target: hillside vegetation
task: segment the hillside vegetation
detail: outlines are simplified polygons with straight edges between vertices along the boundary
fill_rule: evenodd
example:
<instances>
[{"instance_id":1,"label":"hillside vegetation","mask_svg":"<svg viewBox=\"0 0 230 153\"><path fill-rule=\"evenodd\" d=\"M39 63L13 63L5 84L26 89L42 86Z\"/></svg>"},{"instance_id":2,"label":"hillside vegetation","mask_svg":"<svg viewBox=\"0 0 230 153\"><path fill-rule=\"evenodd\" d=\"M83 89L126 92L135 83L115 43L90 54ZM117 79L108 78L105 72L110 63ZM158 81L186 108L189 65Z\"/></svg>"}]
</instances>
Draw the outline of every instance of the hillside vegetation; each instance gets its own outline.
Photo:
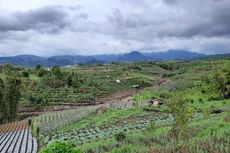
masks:
<instances>
[{"instance_id":1,"label":"hillside vegetation","mask_svg":"<svg viewBox=\"0 0 230 153\"><path fill-rule=\"evenodd\" d=\"M229 143L230 109L230 61L226 59L210 60L180 61L154 62L120 63L107 64L83 65L75 67L64 67L54 66L51 68L46 68L39 65L33 68L29 69L7 65L1 66L0 71L1 80L4 88L0 88L2 92L3 97L7 97L5 88L12 89L7 82L8 77L6 72L13 72L15 78L20 81L20 99L17 104L20 110L27 108L33 108L32 111L43 110L47 113L29 119L28 123L34 136L38 139L40 151L44 153L62 152L77 153L99 153L103 152L122 153L148 153L166 153L170 152L193 153L217 152L226 153L230 151ZM55 111L49 109L61 106L63 110ZM129 91L133 91L127 96L117 96ZM70 109L65 109L65 106L73 106L78 105ZM0 116L5 119L3 110ZM6 101L2 98L2 105ZM115 92L116 96L111 97Z\"/></svg>"},{"instance_id":2,"label":"hillside vegetation","mask_svg":"<svg viewBox=\"0 0 230 153\"><path fill-rule=\"evenodd\" d=\"M229 94L230 62L227 60L219 60L217 61L204 61L184 62L174 63L176 62L155 63L155 65L165 70L160 75L168 79L168 82L158 87L149 88L142 91L133 96L131 102L150 102L153 98L164 103L159 107L155 107L148 105L136 105L129 109L118 109L110 108L104 113L97 115L93 114L68 125L68 126L57 128L50 133L44 134L43 142L48 146L43 152L47 152L51 151L53 147L61 145L74 147L71 152L84 152L88 153L111 152L117 153L142 152L184 152L220 152L224 153L229 152L229 113L230 105Z\"/></svg>"}]
</instances>

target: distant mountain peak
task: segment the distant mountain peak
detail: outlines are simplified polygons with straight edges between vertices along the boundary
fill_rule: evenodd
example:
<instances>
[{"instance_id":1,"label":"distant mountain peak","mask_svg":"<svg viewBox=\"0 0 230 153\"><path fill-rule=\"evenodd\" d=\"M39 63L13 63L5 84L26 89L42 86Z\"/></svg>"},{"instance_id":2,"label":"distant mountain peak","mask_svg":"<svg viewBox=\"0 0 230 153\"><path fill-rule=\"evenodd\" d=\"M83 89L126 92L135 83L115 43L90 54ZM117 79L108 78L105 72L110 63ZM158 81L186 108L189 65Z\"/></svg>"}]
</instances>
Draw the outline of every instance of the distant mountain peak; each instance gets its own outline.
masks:
<instances>
[{"instance_id":1,"label":"distant mountain peak","mask_svg":"<svg viewBox=\"0 0 230 153\"><path fill-rule=\"evenodd\" d=\"M134 62L151 60L155 61L166 60L183 60L183 59L187 60L206 57L206 55L204 54L189 51L172 49L164 52L155 52L145 53L138 51L135 50L128 53L120 54L108 54L91 56L75 55L74 56L70 55L63 55L48 57L50 58L41 57L33 55L20 55L12 57L0 57L0 64L11 64L20 65L28 67L32 67L38 64L49 67L55 65L65 66L65 65L86 64L102 63L107 62L105 63L114 62Z\"/></svg>"},{"instance_id":2,"label":"distant mountain peak","mask_svg":"<svg viewBox=\"0 0 230 153\"><path fill-rule=\"evenodd\" d=\"M140 51L132 51L127 54L141 54Z\"/></svg>"},{"instance_id":3,"label":"distant mountain peak","mask_svg":"<svg viewBox=\"0 0 230 153\"><path fill-rule=\"evenodd\" d=\"M116 60L120 61L125 62L131 62L140 61L144 61L148 59L147 57L146 57L138 51L131 51L133 52L126 53L124 54L117 58L119 59Z\"/></svg>"}]
</instances>

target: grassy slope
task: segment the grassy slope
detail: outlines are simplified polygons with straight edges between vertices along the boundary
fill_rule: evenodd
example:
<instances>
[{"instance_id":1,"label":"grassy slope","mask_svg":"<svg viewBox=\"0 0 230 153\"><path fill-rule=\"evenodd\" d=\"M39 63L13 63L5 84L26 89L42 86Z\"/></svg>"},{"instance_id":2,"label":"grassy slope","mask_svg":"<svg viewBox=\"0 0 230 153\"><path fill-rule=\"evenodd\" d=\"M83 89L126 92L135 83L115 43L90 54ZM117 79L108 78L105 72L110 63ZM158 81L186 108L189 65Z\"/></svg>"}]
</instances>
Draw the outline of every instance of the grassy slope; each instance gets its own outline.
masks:
<instances>
[{"instance_id":1,"label":"grassy slope","mask_svg":"<svg viewBox=\"0 0 230 153\"><path fill-rule=\"evenodd\" d=\"M147 112L143 112L143 109L140 107L135 107L137 108L127 109L129 110L117 109L111 109L101 114L97 115L92 115L79 121L75 123L65 127L66 128L60 129L57 131L68 130L76 130L82 128L86 128L92 126L101 126L101 125L110 123L121 120L127 119L127 118L139 116L148 114Z\"/></svg>"},{"instance_id":2,"label":"grassy slope","mask_svg":"<svg viewBox=\"0 0 230 153\"><path fill-rule=\"evenodd\" d=\"M92 101L95 97L107 95L116 91L122 91L133 88L133 84L134 85L138 84L143 86L152 84L157 80L156 74L161 74L164 70L158 67L151 64L134 63L132 64L106 65L104 66L93 65L89 66L84 66L73 68L66 68L62 69L65 73L69 74L73 73L77 73L77 79L78 81L74 84L78 87L70 87L65 86L57 88L51 88L42 82L42 78L40 78L35 74L30 75L29 79L24 79L27 84L25 90L29 92L24 95L29 95L29 94L43 97L47 97L49 104L67 103L87 101ZM114 80L119 80L122 82L119 84Z\"/></svg>"},{"instance_id":3,"label":"grassy slope","mask_svg":"<svg viewBox=\"0 0 230 153\"><path fill-rule=\"evenodd\" d=\"M212 149L215 147L216 150L223 151L230 151L230 147L225 144L225 146L222 145L222 142L215 142L215 139L218 139L227 143L229 142L229 137L224 135L229 133L229 129L230 123L224 120L228 113L224 113L219 115L210 116L207 118L194 122L190 124L190 129L193 130L188 132L194 133L189 136L187 141L183 141L178 144L174 144L172 140L169 136L170 127L165 127L154 129L148 130L141 132L137 133L129 134L127 138L124 142L120 143L117 142L113 139L107 140L103 140L95 142L84 144L77 147L86 152L92 149L94 153L105 152L121 152L119 153L126 152L145 152L154 151L169 152L176 149L179 145L181 149L193 152L203 152L208 148ZM116 148L117 145L120 148Z\"/></svg>"},{"instance_id":4,"label":"grassy slope","mask_svg":"<svg viewBox=\"0 0 230 153\"><path fill-rule=\"evenodd\" d=\"M183 152L203 152L216 149L222 152L229 152L229 146L225 145L226 142L229 143L229 123L224 120L228 113L224 113L217 115L212 115L202 120L190 123L190 127L187 132L192 134L188 136L187 141L182 141L176 144L174 143L169 135L170 126L158 128L130 134L127 135L126 141L120 143L116 142L114 138L103 140L98 140L94 142L88 143L79 146L77 147L87 152L91 152L95 153L100 152L142 152L155 151L168 152L181 150ZM136 100L150 100L153 96L162 97L160 98L170 99L170 96L176 93L183 93L184 97L190 105L194 107L198 111L204 111L220 108L229 111L230 105L230 100L213 100L209 97L217 97L217 92L212 86L212 82L206 82L201 79L205 76L209 78L211 76L219 69L230 66L229 60L225 60L223 61L201 61L182 64L181 68L171 72L170 73L176 74L171 78L171 83L162 86L162 87L146 90L139 94L133 97ZM131 118L143 114L147 114L140 108L136 108L129 110L110 110L98 116L91 116L81 120L78 123L72 124L63 129L59 129L59 131L86 128L90 126L99 126L103 124L111 124L116 121ZM146 71L147 74L149 71Z\"/></svg>"}]
</instances>

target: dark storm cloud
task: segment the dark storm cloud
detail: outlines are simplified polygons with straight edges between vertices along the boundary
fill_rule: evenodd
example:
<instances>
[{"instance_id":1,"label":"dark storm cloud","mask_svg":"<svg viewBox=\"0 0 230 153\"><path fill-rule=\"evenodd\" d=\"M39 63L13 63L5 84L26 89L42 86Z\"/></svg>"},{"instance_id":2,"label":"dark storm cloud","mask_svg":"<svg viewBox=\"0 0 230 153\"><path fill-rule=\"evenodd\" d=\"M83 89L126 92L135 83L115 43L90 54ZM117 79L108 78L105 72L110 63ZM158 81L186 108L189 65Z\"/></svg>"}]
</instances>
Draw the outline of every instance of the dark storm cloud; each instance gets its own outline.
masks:
<instances>
[{"instance_id":1,"label":"dark storm cloud","mask_svg":"<svg viewBox=\"0 0 230 153\"><path fill-rule=\"evenodd\" d=\"M118 10L113 11L112 15L108 16L108 19L119 31L124 30L124 31L131 28L135 28L135 30L138 30L144 34L146 30L153 35L150 36L167 37L192 37L196 36L213 37L217 37L221 36L228 37L230 36L230 1L226 0L195 0L191 1L177 0L163 0L169 5L161 10L166 12L171 9L167 14L162 14L155 11L150 8L143 13L131 13L125 16ZM125 0L126 2L128 1L131 3L129 0ZM154 4L153 2L149 4Z\"/></svg>"},{"instance_id":2,"label":"dark storm cloud","mask_svg":"<svg viewBox=\"0 0 230 153\"><path fill-rule=\"evenodd\" d=\"M226 0L196 0L192 1L172 0L163 0L167 3L171 5L170 7L172 7L184 10L186 12L180 17L182 18L176 18L177 24L179 25L178 28L182 28L177 30L178 31L176 36L189 37L191 37L199 35L207 37L224 36L225 36L229 37L230 33L230 1Z\"/></svg>"},{"instance_id":3,"label":"dark storm cloud","mask_svg":"<svg viewBox=\"0 0 230 153\"><path fill-rule=\"evenodd\" d=\"M61 50L68 50L65 54L73 54L77 51L77 54L90 54L113 53L119 53L132 50L142 50L155 51L173 49L182 49L198 51L205 53L223 53L230 52L230 0L136 0L111 0L107 6L108 0L97 0L101 2L88 1L79 0L79 4L71 5L70 4L74 2L68 0L68 5L63 6L55 6L43 7L31 10L23 11L10 11L14 13L3 12L4 14L0 11L0 53L7 51L15 55L15 50L23 50L23 53L48 55L62 55Z\"/></svg>"},{"instance_id":4,"label":"dark storm cloud","mask_svg":"<svg viewBox=\"0 0 230 153\"><path fill-rule=\"evenodd\" d=\"M38 30L44 32L56 33L58 30L64 28L69 25L70 25L70 15L67 9L63 7L59 6L49 6L51 7L47 7L21 12L23 11L19 11L9 14L0 15L0 31L21 31L34 30ZM77 18L87 18L87 14L78 14Z\"/></svg>"},{"instance_id":5,"label":"dark storm cloud","mask_svg":"<svg viewBox=\"0 0 230 153\"><path fill-rule=\"evenodd\" d=\"M164 0L165 2L169 4L173 4L178 3L178 0Z\"/></svg>"}]
</instances>

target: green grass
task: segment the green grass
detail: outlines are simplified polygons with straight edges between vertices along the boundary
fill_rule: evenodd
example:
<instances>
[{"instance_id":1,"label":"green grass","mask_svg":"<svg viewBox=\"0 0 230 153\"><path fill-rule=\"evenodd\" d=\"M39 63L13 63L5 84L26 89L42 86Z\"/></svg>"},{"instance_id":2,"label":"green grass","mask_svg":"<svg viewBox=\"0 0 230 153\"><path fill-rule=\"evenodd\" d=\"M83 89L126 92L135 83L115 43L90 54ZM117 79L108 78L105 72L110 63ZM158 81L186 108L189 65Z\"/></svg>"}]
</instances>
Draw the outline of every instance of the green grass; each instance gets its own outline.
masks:
<instances>
[{"instance_id":1,"label":"green grass","mask_svg":"<svg viewBox=\"0 0 230 153\"><path fill-rule=\"evenodd\" d=\"M155 124L146 130L127 132L127 137L125 141L117 142L113 136L112 138L106 137L91 139L91 141L78 141L77 147L87 153L115 152L113 153L148 152L193 152L204 153L209 151L225 152L229 152L229 131L230 123L225 120L225 116L229 116L230 104L230 99L222 100L218 99L218 92L215 88L213 82L213 76L217 71L230 66L230 60L219 60L215 61L198 61L175 63L175 69L168 71L163 69L152 63L144 63L122 64L103 66L84 66L80 68L76 68L80 76L89 81L80 87L88 90L83 95L87 97L91 95L86 94L96 93L95 96L106 94L119 90L125 90L130 88L134 84L139 84L144 85L145 83L150 84L158 79L156 75L167 76L170 81L162 86L144 90L133 97L133 100L139 101L142 100L148 101L155 97L167 102L158 108L146 107L150 112L144 111L143 107L136 107L128 110L114 109L110 109L101 114L89 116L56 131L59 134L71 134L79 136L77 132L84 130L89 131L99 127L108 128L104 125L116 125L116 122L130 121L141 116L148 115L148 117L155 116L151 110L156 110L160 112L158 117L165 117L162 115L168 112L168 107L167 103L177 95L181 95L188 105L194 108L196 112L201 112L202 119L195 120L191 120L186 130L186 137L176 143L170 134L172 127L170 124ZM219 114L209 114L216 109L221 109L226 112ZM115 84L112 80L120 79L123 84ZM71 95L75 92L71 88ZM66 93L70 92L65 87ZM75 141L72 138L66 140ZM89 87L90 83L94 86ZM68 71L73 71L76 69L72 69ZM172 75L163 75L165 74L174 74ZM108 75L111 77L104 77ZM89 135L93 136L91 132ZM140 120L144 120L142 117ZM72 133L68 133L70 130Z\"/></svg>"},{"instance_id":2,"label":"green grass","mask_svg":"<svg viewBox=\"0 0 230 153\"><path fill-rule=\"evenodd\" d=\"M52 76L45 76L41 78L32 70L29 78L25 79L25 88L27 92L26 95L38 96L42 97L51 105L63 103L70 103L89 102L96 98L96 97L105 96L117 91L124 91L133 88L133 85L148 86L154 83L157 79L157 75L150 72L157 68L155 67L149 68L150 65L148 64L143 65L139 63L134 63L130 64L109 65L101 66L94 65L88 66L82 66L74 68L65 68L61 70L65 73L65 77L62 79L58 79ZM72 88L66 85L66 76L71 75L74 79ZM57 87L49 87L53 84L57 84ZM28 96L22 100L29 101ZM116 83L116 80L120 80L122 83ZM141 68L134 69L139 66ZM159 74L161 69L159 69ZM48 93L48 96L45 95Z\"/></svg>"},{"instance_id":3,"label":"green grass","mask_svg":"<svg viewBox=\"0 0 230 153\"><path fill-rule=\"evenodd\" d=\"M158 108L145 107L149 112L145 111L142 107L136 107L128 110L116 109L110 109L101 114L95 115L84 116L80 119L72 120L72 115L67 115L63 118L58 119L58 115L51 115L43 125L46 128L50 127L49 134L62 132L70 137L78 130L92 130L100 127L102 132L101 134L105 134L106 130L104 125L114 125L126 121L132 121L138 118L138 121L142 121L147 118L142 118L144 115L153 116L155 112L151 110L159 111L158 117L165 117L161 115L168 112L168 107L167 103L177 95L182 95L182 99L186 100L189 105L194 108L196 112L203 112L204 119L190 122L189 127L186 129L188 134L185 140L175 143L169 134L172 127L167 125L159 124L150 129L143 131L137 129L127 133L127 139L122 142L117 142L114 138L102 139L98 138L94 139L89 139L93 142L85 141L80 141L79 148L86 152L94 153L107 152L121 153L158 151L163 152L198 152L206 152L215 149L220 152L230 152L229 145L229 123L224 120L227 112L215 115L210 115L210 112L216 109L221 109L226 111L230 111L230 99L220 100L218 91L215 89L213 76L217 72L230 67L230 60L199 60L187 62L159 62L155 63L151 62L126 63L102 65L101 64L89 65L85 65L73 68L62 68L63 75L60 79L49 71L44 77L38 77L36 70L21 68L13 70L16 75L21 78L23 85L22 99L20 104L37 106L44 104L30 103L31 96L40 97L49 105L58 105L62 103L70 103L91 102L98 97L102 97L118 91L125 91L133 88L133 85L140 85L141 87L150 86L163 77L171 81L161 86L144 90L133 97L133 100L139 101L143 100L148 101L155 97L167 102ZM30 78L25 78L20 74L25 70L30 73ZM69 76L73 76L72 85L68 86L67 81ZM136 125L128 123L131 125L123 125L131 129ZM1 72L0 77L3 78L7 75ZM168 70L161 68L165 66L169 66ZM90 136L94 136L93 132L85 137ZM115 81L120 79L121 83ZM68 133L69 130L74 133Z\"/></svg>"},{"instance_id":4,"label":"green grass","mask_svg":"<svg viewBox=\"0 0 230 153\"><path fill-rule=\"evenodd\" d=\"M169 135L170 127L164 127L145 131L131 134L128 135L125 141L120 143L116 142L114 138L107 140L101 140L89 143L84 144L77 147L86 152L93 149L94 153L105 152L119 152L123 153L128 152L148 152L152 150L157 150L163 152L168 152L172 151L175 152L176 147L180 146L185 149L189 150L193 152L202 152L206 149L203 149L204 146L213 147L217 150L222 150L229 151L229 146L227 145L223 146L221 141L219 142L215 142L216 138L229 143L229 137L224 134L229 133L229 129L230 123L225 121L224 119L228 113L223 113L219 115L210 116L207 118L194 122L190 124L190 131L194 135L190 135L186 141L182 141L175 144L172 140ZM119 146L119 148L116 147Z\"/></svg>"},{"instance_id":5,"label":"green grass","mask_svg":"<svg viewBox=\"0 0 230 153\"><path fill-rule=\"evenodd\" d=\"M94 114L75 123L65 127L66 128L60 129L57 131L70 130L74 130L82 128L84 128L92 126L100 126L100 125L112 123L112 122L125 119L131 117L139 116L149 114L146 112L144 112L142 107L137 107L130 109L126 110L120 109L110 109L107 111L101 114L97 115Z\"/></svg>"},{"instance_id":6,"label":"green grass","mask_svg":"<svg viewBox=\"0 0 230 153\"><path fill-rule=\"evenodd\" d=\"M40 79L37 75L33 74L32 73L29 77L29 79L35 81L39 81Z\"/></svg>"}]
</instances>

